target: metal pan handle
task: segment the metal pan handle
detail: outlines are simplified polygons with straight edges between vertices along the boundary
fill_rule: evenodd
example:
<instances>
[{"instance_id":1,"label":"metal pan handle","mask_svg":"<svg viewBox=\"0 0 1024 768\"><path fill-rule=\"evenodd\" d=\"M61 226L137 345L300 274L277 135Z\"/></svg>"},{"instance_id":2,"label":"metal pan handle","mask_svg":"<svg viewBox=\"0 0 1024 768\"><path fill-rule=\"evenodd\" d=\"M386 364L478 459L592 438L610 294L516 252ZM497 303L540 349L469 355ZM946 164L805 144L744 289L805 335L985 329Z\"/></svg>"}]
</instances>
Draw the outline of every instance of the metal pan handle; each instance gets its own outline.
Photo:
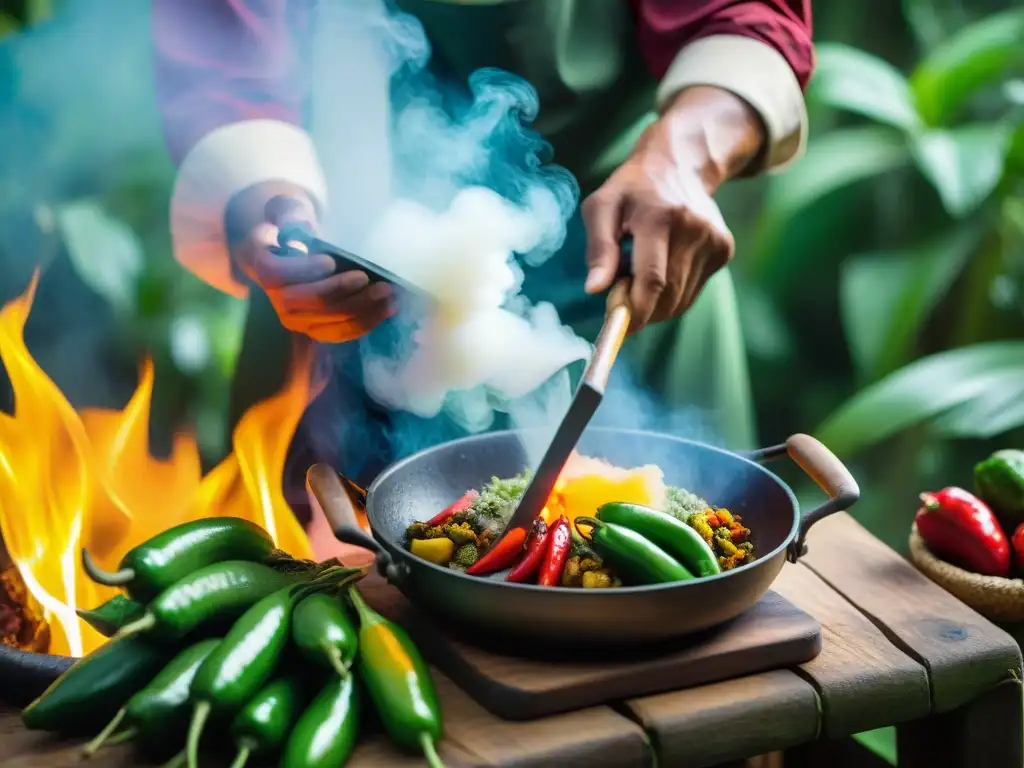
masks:
<instances>
[{"instance_id":1,"label":"metal pan handle","mask_svg":"<svg viewBox=\"0 0 1024 768\"><path fill-rule=\"evenodd\" d=\"M802 515L798 534L789 547L788 560L793 563L806 552L806 535L810 528L820 520L838 511L850 509L860 498L859 486L848 469L823 443L806 434L794 434L782 444L758 450L748 455L751 460L757 462L766 462L788 455L830 498L815 509Z\"/></svg>"},{"instance_id":2,"label":"metal pan handle","mask_svg":"<svg viewBox=\"0 0 1024 768\"><path fill-rule=\"evenodd\" d=\"M306 475L306 485L309 492L315 497L330 525L336 538L341 542L371 551L375 554L377 569L391 584L396 585L405 580L409 573L408 565L394 560L388 551L360 527L353 502L346 487L346 480L329 466L321 462L310 467Z\"/></svg>"}]
</instances>

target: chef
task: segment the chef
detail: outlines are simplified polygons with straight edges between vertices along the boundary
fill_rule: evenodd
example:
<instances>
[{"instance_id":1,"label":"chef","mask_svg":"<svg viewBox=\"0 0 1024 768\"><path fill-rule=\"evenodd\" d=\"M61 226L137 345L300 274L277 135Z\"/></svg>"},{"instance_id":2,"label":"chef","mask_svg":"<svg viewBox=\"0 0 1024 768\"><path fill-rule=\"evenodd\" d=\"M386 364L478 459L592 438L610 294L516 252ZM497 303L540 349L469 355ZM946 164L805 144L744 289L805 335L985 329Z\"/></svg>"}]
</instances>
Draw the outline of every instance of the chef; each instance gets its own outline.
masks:
<instances>
[{"instance_id":1,"label":"chef","mask_svg":"<svg viewBox=\"0 0 1024 768\"><path fill-rule=\"evenodd\" d=\"M540 110L534 125L554 147L554 160L574 173L584 194L562 251L537 268L527 268L523 292L534 301L552 301L577 332L592 337L603 315L603 298L618 267L620 237L633 235L632 338L625 352L639 378L669 404L694 404L713 417L715 434L731 448L749 447L754 440L749 384L732 280L726 267L734 256L734 241L713 196L728 180L780 170L800 155L808 133L803 92L814 67L809 0L402 0L397 5L420 20L433 49L429 65L441 82L458 85L480 67L498 67L524 77L539 92ZM372 31L323 16L377 0L154 0L157 93L165 134L178 171L171 207L173 246L177 260L204 281L235 297L249 297L249 314L232 397L232 419L280 385L292 336L351 346L394 312L394 295L359 272L334 273L329 257L283 258L271 252L278 230L264 219L267 200L283 194L297 201L293 214L321 229L325 220L350 222L327 233L354 247L387 189L373 189L384 170L360 167L360 152L351 150L387 134L388 81L363 72L340 73L322 95L310 84L309 67L328 67L332 52L375 46ZM387 461L389 418L354 387L346 395L363 397L369 433L378 434L380 461ZM336 118L344 89L358 89L363 109L347 121ZM348 466L350 475L368 469Z\"/></svg>"}]
</instances>

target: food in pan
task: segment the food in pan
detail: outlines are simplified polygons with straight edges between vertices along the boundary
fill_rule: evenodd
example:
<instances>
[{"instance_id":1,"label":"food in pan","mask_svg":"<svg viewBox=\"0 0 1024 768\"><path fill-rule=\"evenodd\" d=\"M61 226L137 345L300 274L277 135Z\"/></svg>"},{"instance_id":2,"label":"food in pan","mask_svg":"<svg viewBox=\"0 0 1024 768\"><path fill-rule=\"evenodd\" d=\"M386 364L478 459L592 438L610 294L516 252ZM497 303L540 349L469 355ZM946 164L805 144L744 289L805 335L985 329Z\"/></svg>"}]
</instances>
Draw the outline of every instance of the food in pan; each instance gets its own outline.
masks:
<instances>
[{"instance_id":1,"label":"food in pan","mask_svg":"<svg viewBox=\"0 0 1024 768\"><path fill-rule=\"evenodd\" d=\"M510 582L585 588L612 588L616 586L671 582L707 577L754 561L753 544L740 516L710 505L707 501L684 489L665 485L660 467L651 465L630 469L615 466L598 459L574 454L560 477L547 504L530 530L515 529L496 542L530 480L529 471L507 479L494 478L484 489L471 490L430 519L409 525L405 534L409 552L436 564L479 576L510 569L505 579Z\"/></svg>"}]
</instances>

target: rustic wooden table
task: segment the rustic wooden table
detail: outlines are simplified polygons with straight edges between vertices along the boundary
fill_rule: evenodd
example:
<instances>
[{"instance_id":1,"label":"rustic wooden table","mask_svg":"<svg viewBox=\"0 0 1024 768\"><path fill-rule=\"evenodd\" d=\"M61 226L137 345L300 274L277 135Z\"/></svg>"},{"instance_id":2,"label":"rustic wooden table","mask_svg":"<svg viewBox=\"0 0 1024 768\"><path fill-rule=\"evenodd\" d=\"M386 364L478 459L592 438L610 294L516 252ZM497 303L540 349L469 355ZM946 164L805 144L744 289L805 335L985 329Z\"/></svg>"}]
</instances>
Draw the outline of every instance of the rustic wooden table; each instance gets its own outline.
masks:
<instances>
[{"instance_id":1,"label":"rustic wooden table","mask_svg":"<svg viewBox=\"0 0 1024 768\"><path fill-rule=\"evenodd\" d=\"M436 675L448 727L440 752L450 767L479 766L629 768L657 765L701 768L784 749L787 766L830 765L829 746L838 737L885 726L897 725L900 768L1022 768L1024 749L1020 649L1009 635L929 581L844 513L816 525L809 537L809 552L799 565L786 565L774 589L822 622L824 640L822 654L807 664L696 688L637 699L527 722L504 722L485 711L445 677ZM13 710L0 710L0 765L9 768L69 766L78 762L77 745L56 743L43 735L24 732ZM422 759L397 754L380 738L364 739L349 766L422 766ZM131 750L114 748L89 762L96 768L118 768L135 764Z\"/></svg>"}]
</instances>

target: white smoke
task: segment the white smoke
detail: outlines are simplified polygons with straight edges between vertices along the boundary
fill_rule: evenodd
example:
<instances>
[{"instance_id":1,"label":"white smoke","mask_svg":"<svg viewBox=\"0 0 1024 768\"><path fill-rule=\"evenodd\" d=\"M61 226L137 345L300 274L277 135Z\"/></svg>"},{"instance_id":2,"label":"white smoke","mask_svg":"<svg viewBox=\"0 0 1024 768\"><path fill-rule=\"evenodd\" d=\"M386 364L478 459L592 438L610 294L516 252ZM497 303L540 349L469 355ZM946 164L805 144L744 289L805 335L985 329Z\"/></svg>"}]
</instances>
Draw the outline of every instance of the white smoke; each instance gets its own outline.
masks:
<instances>
[{"instance_id":1,"label":"white smoke","mask_svg":"<svg viewBox=\"0 0 1024 768\"><path fill-rule=\"evenodd\" d=\"M427 418L444 411L469 431L488 428L496 410L508 411L520 426L544 426L559 418L570 397L566 365L589 355L590 345L561 324L553 305L532 306L519 293L523 275L516 254L532 267L550 257L561 245L579 194L575 181L565 170L539 162L546 145L527 126L538 110L537 95L527 82L494 69L475 72L465 93L440 85L422 69L430 53L422 27L413 17L390 11L382 0L366 0L358 4L321 4L318 36L330 41L313 62L319 100L314 101L314 134L329 156L325 164L332 203L327 233L431 294L433 305L395 340L363 345L364 373L369 394L383 405ZM381 98L381 91L391 85L391 100ZM346 73L343 84L330 73Z\"/></svg>"}]
</instances>

